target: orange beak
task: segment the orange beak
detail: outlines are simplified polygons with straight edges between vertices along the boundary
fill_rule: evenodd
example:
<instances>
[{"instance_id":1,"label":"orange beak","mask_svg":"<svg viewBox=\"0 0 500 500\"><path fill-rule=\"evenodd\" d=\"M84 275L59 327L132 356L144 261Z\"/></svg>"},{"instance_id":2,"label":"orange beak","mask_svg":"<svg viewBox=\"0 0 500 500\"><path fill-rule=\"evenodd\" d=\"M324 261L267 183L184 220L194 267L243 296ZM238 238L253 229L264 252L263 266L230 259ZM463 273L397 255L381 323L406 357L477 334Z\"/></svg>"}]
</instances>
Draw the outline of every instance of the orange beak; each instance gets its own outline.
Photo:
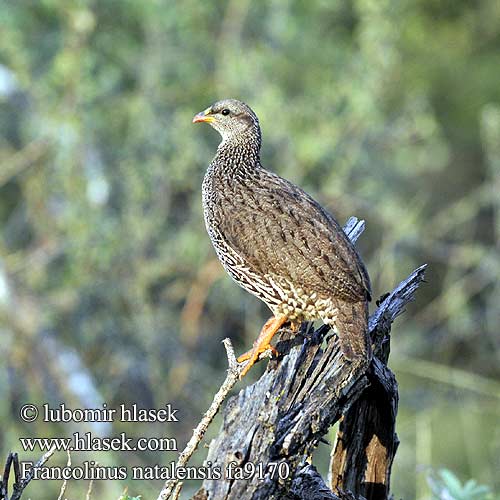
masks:
<instances>
[{"instance_id":1,"label":"orange beak","mask_svg":"<svg viewBox=\"0 0 500 500\"><path fill-rule=\"evenodd\" d=\"M192 123L198 123L203 122L210 123L216 120L213 116L210 116L210 108L207 109L195 115L192 121Z\"/></svg>"}]
</instances>

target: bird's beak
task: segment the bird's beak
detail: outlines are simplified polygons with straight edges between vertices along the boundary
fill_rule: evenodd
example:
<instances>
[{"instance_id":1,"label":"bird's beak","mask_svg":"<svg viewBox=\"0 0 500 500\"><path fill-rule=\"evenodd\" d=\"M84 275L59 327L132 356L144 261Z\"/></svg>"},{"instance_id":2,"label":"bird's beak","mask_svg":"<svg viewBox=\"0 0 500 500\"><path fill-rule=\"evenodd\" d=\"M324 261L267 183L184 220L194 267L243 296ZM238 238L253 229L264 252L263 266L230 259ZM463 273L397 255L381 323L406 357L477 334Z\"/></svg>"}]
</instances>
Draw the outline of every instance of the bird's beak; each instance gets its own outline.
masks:
<instances>
[{"instance_id":1,"label":"bird's beak","mask_svg":"<svg viewBox=\"0 0 500 500\"><path fill-rule=\"evenodd\" d=\"M208 108L207 109L195 115L192 121L192 123L198 123L203 122L210 123L216 120L215 119L214 117L210 115L211 110L212 109Z\"/></svg>"}]
</instances>

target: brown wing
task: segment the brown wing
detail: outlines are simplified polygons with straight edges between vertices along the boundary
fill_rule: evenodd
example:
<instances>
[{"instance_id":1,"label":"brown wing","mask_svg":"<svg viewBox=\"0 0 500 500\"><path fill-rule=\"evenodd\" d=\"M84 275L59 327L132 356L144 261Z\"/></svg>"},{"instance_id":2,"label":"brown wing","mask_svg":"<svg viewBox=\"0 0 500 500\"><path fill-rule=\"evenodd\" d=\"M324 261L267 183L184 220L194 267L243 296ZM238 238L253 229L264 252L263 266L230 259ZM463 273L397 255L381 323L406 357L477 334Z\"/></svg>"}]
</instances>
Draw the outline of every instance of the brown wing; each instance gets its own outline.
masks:
<instances>
[{"instance_id":1,"label":"brown wing","mask_svg":"<svg viewBox=\"0 0 500 500\"><path fill-rule=\"evenodd\" d=\"M252 270L262 275L268 274L276 278L286 279L310 293L316 292L319 296L333 297L352 302L370 299L370 285L369 278L358 254L338 223L314 200L302 190L288 181L263 169L258 169L250 178L234 179L232 185L225 190L219 206L223 223L219 228L225 240L245 261Z\"/></svg>"}]
</instances>

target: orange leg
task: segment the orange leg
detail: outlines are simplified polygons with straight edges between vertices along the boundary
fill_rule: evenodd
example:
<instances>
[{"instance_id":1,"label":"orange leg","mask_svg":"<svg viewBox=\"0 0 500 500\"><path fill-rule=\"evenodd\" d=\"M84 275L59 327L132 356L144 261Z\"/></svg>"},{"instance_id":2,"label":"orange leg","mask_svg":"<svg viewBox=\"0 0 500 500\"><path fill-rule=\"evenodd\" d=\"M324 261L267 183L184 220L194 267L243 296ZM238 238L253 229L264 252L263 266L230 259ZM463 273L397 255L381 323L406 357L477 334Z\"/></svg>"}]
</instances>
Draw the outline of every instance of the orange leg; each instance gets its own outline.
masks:
<instances>
[{"instance_id":1,"label":"orange leg","mask_svg":"<svg viewBox=\"0 0 500 500\"><path fill-rule=\"evenodd\" d=\"M240 375L240 379L244 377L251 367L258 359L260 354L269 349L276 355L278 354L275 348L270 345L270 342L273 337L280 328L287 320L286 316L272 316L264 325L258 337L254 343L252 349L238 357L237 361L240 363L248 360Z\"/></svg>"}]
</instances>

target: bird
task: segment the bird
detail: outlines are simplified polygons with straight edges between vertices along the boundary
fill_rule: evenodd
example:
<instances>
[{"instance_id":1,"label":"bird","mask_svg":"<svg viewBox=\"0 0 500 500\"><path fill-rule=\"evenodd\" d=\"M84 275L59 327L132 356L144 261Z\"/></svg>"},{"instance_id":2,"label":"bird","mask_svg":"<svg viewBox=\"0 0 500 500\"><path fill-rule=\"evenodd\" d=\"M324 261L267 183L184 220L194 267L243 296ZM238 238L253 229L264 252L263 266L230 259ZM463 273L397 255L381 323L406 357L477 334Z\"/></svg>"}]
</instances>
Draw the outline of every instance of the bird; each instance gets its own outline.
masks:
<instances>
[{"instance_id":1,"label":"bird","mask_svg":"<svg viewBox=\"0 0 500 500\"><path fill-rule=\"evenodd\" d=\"M208 123L220 134L221 140L215 155L205 174L202 185L202 203L206 229L219 260L230 277L245 290L262 300L272 312L272 317L266 321L251 349L237 358L238 363L243 363L240 378L246 375L263 352L278 354L270 342L278 330L288 322L295 331L301 322L319 320L332 327L339 338L342 353L348 362L361 362L369 360L372 351L368 335L368 303L371 299L371 287L368 273L358 253L335 218L299 186L262 167L260 153L262 141L260 124L256 114L248 105L236 99L222 99L194 116L192 123Z\"/></svg>"}]
</instances>

